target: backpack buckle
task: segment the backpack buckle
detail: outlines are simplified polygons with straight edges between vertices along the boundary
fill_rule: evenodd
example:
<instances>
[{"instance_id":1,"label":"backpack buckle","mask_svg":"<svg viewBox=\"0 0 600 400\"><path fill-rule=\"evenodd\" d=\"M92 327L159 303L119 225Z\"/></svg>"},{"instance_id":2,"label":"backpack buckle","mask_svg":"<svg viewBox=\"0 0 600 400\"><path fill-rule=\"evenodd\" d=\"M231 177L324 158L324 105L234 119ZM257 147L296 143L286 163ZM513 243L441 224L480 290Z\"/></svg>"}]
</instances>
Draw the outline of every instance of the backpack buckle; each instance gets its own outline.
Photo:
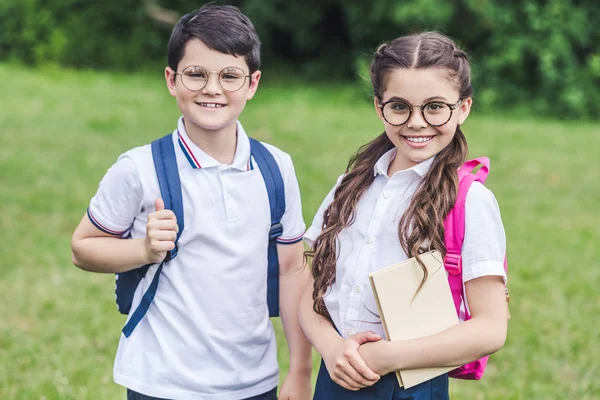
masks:
<instances>
[{"instance_id":1,"label":"backpack buckle","mask_svg":"<svg viewBox=\"0 0 600 400\"><path fill-rule=\"evenodd\" d=\"M283 228L281 223L278 223L271 225L269 236L270 240L272 240L276 239L281 236L283 232Z\"/></svg>"},{"instance_id":2,"label":"backpack buckle","mask_svg":"<svg viewBox=\"0 0 600 400\"><path fill-rule=\"evenodd\" d=\"M462 256L459 254L451 253L447 253L444 259L444 265L446 270L452 275L457 275L461 274L462 270Z\"/></svg>"}]
</instances>

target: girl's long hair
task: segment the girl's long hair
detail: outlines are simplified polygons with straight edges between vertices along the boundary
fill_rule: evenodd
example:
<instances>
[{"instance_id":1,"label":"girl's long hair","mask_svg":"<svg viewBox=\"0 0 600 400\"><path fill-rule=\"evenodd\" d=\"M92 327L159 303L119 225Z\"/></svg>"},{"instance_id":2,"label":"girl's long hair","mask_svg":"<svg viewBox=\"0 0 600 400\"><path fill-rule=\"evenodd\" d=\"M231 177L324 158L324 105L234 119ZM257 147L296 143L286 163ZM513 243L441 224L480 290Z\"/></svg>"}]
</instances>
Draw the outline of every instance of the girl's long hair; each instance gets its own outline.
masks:
<instances>
[{"instance_id":1,"label":"girl's long hair","mask_svg":"<svg viewBox=\"0 0 600 400\"><path fill-rule=\"evenodd\" d=\"M416 257L425 274L418 290L422 287L427 277L427 270L418 255L430 248L445 253L444 234L444 219L455 203L458 189L457 169L465 162L468 150L466 138L458 126L456 132L450 144L437 154L431 167L419 185L399 223L398 230L399 241L408 257ZM329 287L335 282L337 254L337 238L340 232L355 221L357 203L374 180L374 165L382 155L395 147L384 132L371 142L364 145L350 159L346 169L346 173L335 191L333 202L324 210L322 231L315 241L311 250L305 253L305 258L313 258L312 273L314 280L313 299L315 312L330 319L323 299ZM458 87L461 100L472 96L470 65L467 55L448 37L434 32L424 33L401 37L379 46L370 64L370 75L375 97L381 101L389 73L396 68L439 68L445 70Z\"/></svg>"}]
</instances>

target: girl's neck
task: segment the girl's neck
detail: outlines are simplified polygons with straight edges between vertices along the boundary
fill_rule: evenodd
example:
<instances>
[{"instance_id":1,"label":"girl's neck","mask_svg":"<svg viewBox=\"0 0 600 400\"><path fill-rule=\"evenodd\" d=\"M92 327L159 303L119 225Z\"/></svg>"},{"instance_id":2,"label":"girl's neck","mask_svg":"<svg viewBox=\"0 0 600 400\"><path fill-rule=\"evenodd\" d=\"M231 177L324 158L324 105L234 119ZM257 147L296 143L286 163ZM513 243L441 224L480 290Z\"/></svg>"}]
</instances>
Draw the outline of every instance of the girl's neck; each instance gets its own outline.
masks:
<instances>
[{"instance_id":1,"label":"girl's neck","mask_svg":"<svg viewBox=\"0 0 600 400\"><path fill-rule=\"evenodd\" d=\"M226 165L232 164L234 159L237 145L237 124L233 123L218 130L207 130L192 124L188 124L184 119L184 125L188 136L194 144L207 154L220 163Z\"/></svg>"},{"instance_id":2,"label":"girl's neck","mask_svg":"<svg viewBox=\"0 0 600 400\"><path fill-rule=\"evenodd\" d=\"M387 170L388 177L392 177L396 172L408 169L413 167L418 164L414 162L403 157L396 151L393 159L390 163L388 167L388 172Z\"/></svg>"}]
</instances>

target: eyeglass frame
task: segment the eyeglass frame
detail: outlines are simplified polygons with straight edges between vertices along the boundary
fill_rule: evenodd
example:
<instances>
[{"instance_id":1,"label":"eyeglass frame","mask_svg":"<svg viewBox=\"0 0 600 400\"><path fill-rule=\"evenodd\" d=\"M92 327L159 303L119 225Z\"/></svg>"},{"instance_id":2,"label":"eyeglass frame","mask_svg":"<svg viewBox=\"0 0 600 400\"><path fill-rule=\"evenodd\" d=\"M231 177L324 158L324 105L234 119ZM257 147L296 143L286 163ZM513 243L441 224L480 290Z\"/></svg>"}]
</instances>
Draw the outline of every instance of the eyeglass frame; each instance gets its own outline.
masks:
<instances>
[{"instance_id":1,"label":"eyeglass frame","mask_svg":"<svg viewBox=\"0 0 600 400\"><path fill-rule=\"evenodd\" d=\"M443 101L433 100L421 105L417 104L411 104L403 100L391 99L380 104L378 100L378 107L381 111L382 116L387 123L393 126L401 126L407 123L411 119L414 107L419 107L420 109L423 120L430 126L435 127L440 127L448 123L452 117L454 110L461 105L464 99L460 98L455 104L449 103ZM385 116L383 109L386 105L393 102L402 103L409 107L409 113L408 117L404 123L400 124L393 124L389 122ZM451 110L450 115L448 119L442 124L434 125L429 122L425 116L424 111L425 107L433 103L438 103L446 105Z\"/></svg>"},{"instance_id":2,"label":"eyeglass frame","mask_svg":"<svg viewBox=\"0 0 600 400\"><path fill-rule=\"evenodd\" d=\"M199 91L204 89L207 85L210 79L210 75L213 73L217 73L217 82L220 87L225 91L232 93L236 92L242 89L244 86L247 78L249 78L252 76L251 74L243 75L244 81L239 89L233 90L228 90L223 87L220 81L220 75L224 70L233 68L244 72L241 68L233 66L224 67L221 71L209 71L202 66L194 65L189 65L184 68L181 73L175 71L175 76L179 75L182 76L181 81L185 88L191 91ZM183 80L183 73L186 69L194 67L199 68L203 70L207 73L207 78L205 84L199 89L191 89L186 86Z\"/></svg>"}]
</instances>

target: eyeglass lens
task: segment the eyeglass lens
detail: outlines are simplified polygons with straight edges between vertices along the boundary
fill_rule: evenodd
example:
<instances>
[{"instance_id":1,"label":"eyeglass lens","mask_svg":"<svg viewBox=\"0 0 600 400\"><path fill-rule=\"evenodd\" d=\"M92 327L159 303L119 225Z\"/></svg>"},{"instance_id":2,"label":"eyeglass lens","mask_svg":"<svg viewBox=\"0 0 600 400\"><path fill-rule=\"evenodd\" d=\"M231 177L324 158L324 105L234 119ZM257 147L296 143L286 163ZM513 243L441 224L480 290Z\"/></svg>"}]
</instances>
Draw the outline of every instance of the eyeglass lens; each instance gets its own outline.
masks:
<instances>
[{"instance_id":1,"label":"eyeglass lens","mask_svg":"<svg viewBox=\"0 0 600 400\"><path fill-rule=\"evenodd\" d=\"M453 112L447 104L438 102L431 102L424 105L422 113L423 117L428 124L434 126L440 126L448 122ZM387 122L393 125L401 125L407 122L411 115L411 106L403 102L402 101L386 103L383 109L383 115ZM415 107L414 111L420 112L419 108Z\"/></svg>"},{"instance_id":2,"label":"eyeglass lens","mask_svg":"<svg viewBox=\"0 0 600 400\"><path fill-rule=\"evenodd\" d=\"M201 67L192 66L185 68L181 74L181 77L183 84L187 89L195 91L203 89L208 82L211 73L212 73ZM226 67L218 73L218 81L220 86L227 91L237 91L243 87L246 79L246 75L243 70L236 67Z\"/></svg>"}]
</instances>

